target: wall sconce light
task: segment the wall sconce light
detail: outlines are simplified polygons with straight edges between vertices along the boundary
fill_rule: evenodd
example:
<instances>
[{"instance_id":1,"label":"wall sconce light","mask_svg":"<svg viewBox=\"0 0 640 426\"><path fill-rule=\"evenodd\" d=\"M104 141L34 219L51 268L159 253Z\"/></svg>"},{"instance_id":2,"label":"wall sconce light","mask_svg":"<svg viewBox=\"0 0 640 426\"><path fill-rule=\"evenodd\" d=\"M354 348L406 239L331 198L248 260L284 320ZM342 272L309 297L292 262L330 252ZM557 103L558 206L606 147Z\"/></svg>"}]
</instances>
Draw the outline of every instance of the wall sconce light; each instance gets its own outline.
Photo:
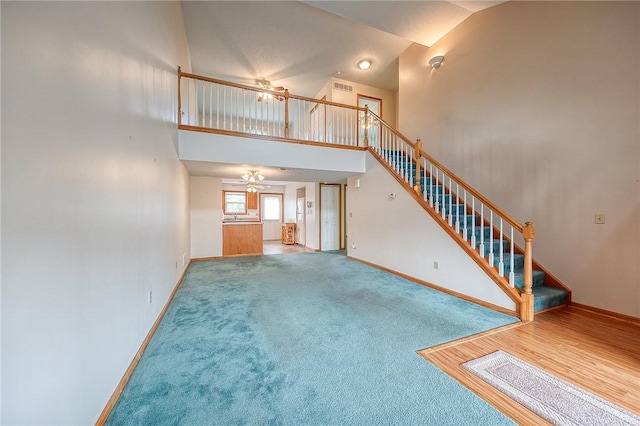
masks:
<instances>
[{"instance_id":1,"label":"wall sconce light","mask_svg":"<svg viewBox=\"0 0 640 426\"><path fill-rule=\"evenodd\" d=\"M436 56L430 59L429 62L429 66L430 64L432 68L437 68L440 66L444 59L444 56L440 55L441 56Z\"/></svg>"}]
</instances>

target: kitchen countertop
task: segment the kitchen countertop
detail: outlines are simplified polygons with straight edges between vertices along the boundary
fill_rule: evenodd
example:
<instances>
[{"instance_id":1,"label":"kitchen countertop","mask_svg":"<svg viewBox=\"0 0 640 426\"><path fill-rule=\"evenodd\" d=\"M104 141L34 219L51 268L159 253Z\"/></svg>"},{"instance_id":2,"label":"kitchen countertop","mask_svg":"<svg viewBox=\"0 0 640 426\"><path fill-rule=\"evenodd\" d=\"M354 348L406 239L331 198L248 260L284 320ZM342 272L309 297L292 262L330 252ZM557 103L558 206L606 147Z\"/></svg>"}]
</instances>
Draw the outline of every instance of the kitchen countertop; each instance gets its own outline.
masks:
<instances>
[{"instance_id":1,"label":"kitchen countertop","mask_svg":"<svg viewBox=\"0 0 640 426\"><path fill-rule=\"evenodd\" d=\"M262 225L263 223L262 221L254 220L232 220L230 221L224 221L222 222L223 226L230 225L255 225L257 224Z\"/></svg>"}]
</instances>

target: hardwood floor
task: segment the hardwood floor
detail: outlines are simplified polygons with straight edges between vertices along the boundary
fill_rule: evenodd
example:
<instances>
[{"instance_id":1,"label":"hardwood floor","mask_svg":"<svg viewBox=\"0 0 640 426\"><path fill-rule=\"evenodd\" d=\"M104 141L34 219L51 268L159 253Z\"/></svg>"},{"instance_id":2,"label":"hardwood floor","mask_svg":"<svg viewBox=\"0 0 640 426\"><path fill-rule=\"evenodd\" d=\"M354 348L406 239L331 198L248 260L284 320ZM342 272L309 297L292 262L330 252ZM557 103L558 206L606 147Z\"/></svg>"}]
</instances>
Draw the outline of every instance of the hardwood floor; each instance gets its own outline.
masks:
<instances>
[{"instance_id":1,"label":"hardwood floor","mask_svg":"<svg viewBox=\"0 0 640 426\"><path fill-rule=\"evenodd\" d=\"M509 326L448 344L417 352L518 423L525 425L543 425L550 424L459 366L462 362L477 358L500 349L524 360L558 377L595 394L640 416L640 321L628 321L611 317L573 306L537 315L534 322Z\"/></svg>"},{"instance_id":2,"label":"hardwood floor","mask_svg":"<svg viewBox=\"0 0 640 426\"><path fill-rule=\"evenodd\" d=\"M300 245L294 244L290 245L282 244L281 240L268 240L263 242L263 255L278 254L286 253L307 252L314 252L314 250L305 247Z\"/></svg>"}]
</instances>

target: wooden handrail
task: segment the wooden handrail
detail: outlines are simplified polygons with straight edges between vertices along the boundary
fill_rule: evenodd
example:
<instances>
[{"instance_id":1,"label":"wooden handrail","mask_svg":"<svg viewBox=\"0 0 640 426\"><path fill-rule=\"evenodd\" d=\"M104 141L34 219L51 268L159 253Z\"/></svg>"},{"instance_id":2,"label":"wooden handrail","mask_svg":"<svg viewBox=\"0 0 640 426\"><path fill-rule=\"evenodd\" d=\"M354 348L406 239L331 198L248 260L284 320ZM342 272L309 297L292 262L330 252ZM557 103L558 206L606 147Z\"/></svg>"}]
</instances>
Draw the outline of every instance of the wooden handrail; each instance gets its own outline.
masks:
<instances>
[{"instance_id":1,"label":"wooden handrail","mask_svg":"<svg viewBox=\"0 0 640 426\"><path fill-rule=\"evenodd\" d=\"M524 226L518 222L494 204L459 177L422 149L420 149L418 156L416 153L416 161L418 161L420 157L423 157L433 164L440 170L456 181L461 187L465 189L485 205L507 221L510 224L521 233L523 232ZM395 135L400 138L408 145L414 149L416 144L404 135L390 126L374 113L370 111L369 113L379 120L380 123Z\"/></svg>"},{"instance_id":2,"label":"wooden handrail","mask_svg":"<svg viewBox=\"0 0 640 426\"><path fill-rule=\"evenodd\" d=\"M416 160L416 181L414 186L414 190L418 193L422 193L422 187L420 181L420 170L421 168L420 159L422 148L422 143L421 139L417 139L416 143L414 147L415 152L414 156Z\"/></svg>"},{"instance_id":3,"label":"wooden handrail","mask_svg":"<svg viewBox=\"0 0 640 426\"><path fill-rule=\"evenodd\" d=\"M178 71L177 69L178 75L178 125L179 127L182 123L182 112L181 93L181 88L180 79L182 75L183 74L180 66L178 66Z\"/></svg>"},{"instance_id":4,"label":"wooden handrail","mask_svg":"<svg viewBox=\"0 0 640 426\"><path fill-rule=\"evenodd\" d=\"M398 137L403 140L406 144L413 148L415 147L415 143L413 142L407 137L397 130L390 126L376 114L374 112L370 111L369 110L369 114L376 118L381 125Z\"/></svg>"},{"instance_id":5,"label":"wooden handrail","mask_svg":"<svg viewBox=\"0 0 640 426\"><path fill-rule=\"evenodd\" d=\"M260 93L266 93L275 96L283 96L283 92L263 89L248 85L221 80L209 77L202 76L190 73L182 72L179 66L178 73L179 80L183 77L201 81L223 85L248 90ZM324 100L301 96L297 95L289 94L289 99L294 99L317 103L361 111L365 111L364 107L350 105Z\"/></svg>"},{"instance_id":6,"label":"wooden handrail","mask_svg":"<svg viewBox=\"0 0 640 426\"><path fill-rule=\"evenodd\" d=\"M455 180L458 184L490 209L496 213L514 227L518 232L522 233L524 229L524 226L518 222L473 188L430 155L424 151L421 151L421 156L424 157L446 174Z\"/></svg>"},{"instance_id":7,"label":"wooden handrail","mask_svg":"<svg viewBox=\"0 0 640 426\"><path fill-rule=\"evenodd\" d=\"M284 93L285 109L285 126L284 133L286 138L288 138L290 134L289 109L289 101L290 95L288 89L285 89Z\"/></svg>"}]
</instances>

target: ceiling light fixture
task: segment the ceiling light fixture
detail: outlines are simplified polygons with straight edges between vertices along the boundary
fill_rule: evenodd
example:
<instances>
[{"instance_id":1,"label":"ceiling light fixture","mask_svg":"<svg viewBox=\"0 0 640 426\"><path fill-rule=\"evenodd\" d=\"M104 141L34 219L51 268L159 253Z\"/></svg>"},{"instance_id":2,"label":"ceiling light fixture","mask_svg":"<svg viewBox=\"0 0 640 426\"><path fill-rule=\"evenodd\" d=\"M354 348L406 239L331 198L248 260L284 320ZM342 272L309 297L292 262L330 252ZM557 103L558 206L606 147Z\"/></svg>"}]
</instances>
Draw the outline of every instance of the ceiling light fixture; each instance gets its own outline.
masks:
<instances>
[{"instance_id":1,"label":"ceiling light fixture","mask_svg":"<svg viewBox=\"0 0 640 426\"><path fill-rule=\"evenodd\" d=\"M250 183L255 183L257 179L259 181L260 181L264 180L264 176L261 174L259 170L249 170L242 175L242 179Z\"/></svg>"},{"instance_id":2,"label":"ceiling light fixture","mask_svg":"<svg viewBox=\"0 0 640 426\"><path fill-rule=\"evenodd\" d=\"M440 66L444 59L444 56L440 55L441 56L436 56L430 59L429 61L429 65L433 68L437 68Z\"/></svg>"},{"instance_id":3,"label":"ceiling light fixture","mask_svg":"<svg viewBox=\"0 0 640 426\"><path fill-rule=\"evenodd\" d=\"M365 59L358 62L357 65L361 70L366 70L370 68L372 64L372 61L369 59Z\"/></svg>"}]
</instances>

